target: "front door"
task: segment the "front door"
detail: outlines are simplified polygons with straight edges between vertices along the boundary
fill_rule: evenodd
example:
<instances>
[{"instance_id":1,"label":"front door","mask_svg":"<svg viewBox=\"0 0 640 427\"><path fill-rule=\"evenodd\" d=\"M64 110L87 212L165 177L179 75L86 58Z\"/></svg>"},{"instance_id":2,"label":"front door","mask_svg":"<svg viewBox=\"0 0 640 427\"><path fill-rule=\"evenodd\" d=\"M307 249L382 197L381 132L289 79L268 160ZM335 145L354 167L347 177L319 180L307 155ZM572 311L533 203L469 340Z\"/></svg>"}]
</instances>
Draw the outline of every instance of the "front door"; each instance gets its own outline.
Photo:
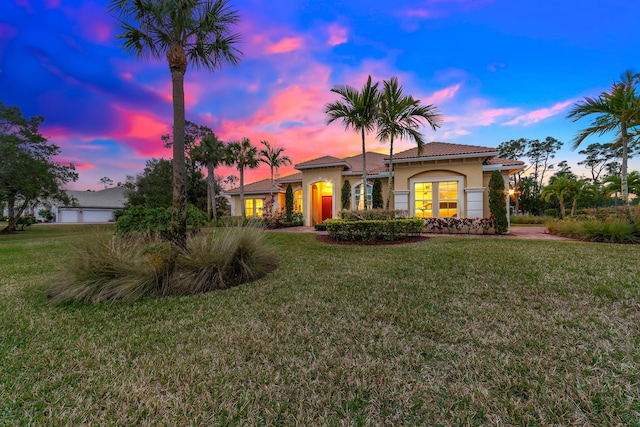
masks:
<instances>
[{"instance_id":1,"label":"front door","mask_svg":"<svg viewBox=\"0 0 640 427\"><path fill-rule=\"evenodd\" d=\"M331 219L332 217L332 196L322 196L322 222L326 219Z\"/></svg>"}]
</instances>

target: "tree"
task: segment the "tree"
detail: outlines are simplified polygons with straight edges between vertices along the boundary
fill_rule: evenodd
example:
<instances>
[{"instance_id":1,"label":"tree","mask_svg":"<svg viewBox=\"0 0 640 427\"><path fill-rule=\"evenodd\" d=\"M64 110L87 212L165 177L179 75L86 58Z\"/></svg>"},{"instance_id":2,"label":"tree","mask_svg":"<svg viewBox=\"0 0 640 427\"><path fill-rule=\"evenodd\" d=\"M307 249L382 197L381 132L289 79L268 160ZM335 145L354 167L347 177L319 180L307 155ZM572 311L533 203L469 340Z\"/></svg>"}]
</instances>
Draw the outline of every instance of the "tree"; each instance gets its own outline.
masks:
<instances>
[{"instance_id":1,"label":"tree","mask_svg":"<svg viewBox=\"0 0 640 427\"><path fill-rule=\"evenodd\" d=\"M292 187L290 183L286 186L285 199L285 220L288 222L292 222L293 220L294 200L294 196Z\"/></svg>"},{"instance_id":2,"label":"tree","mask_svg":"<svg viewBox=\"0 0 640 427\"><path fill-rule=\"evenodd\" d=\"M269 142L265 140L260 142L265 148L260 150L259 154L260 156L259 162L260 161L268 165L270 169L270 180L271 188L270 193L272 193L272 188L275 186L274 173L280 167L293 164L291 160L288 156L283 155L284 147L271 146Z\"/></svg>"},{"instance_id":3,"label":"tree","mask_svg":"<svg viewBox=\"0 0 640 427\"><path fill-rule=\"evenodd\" d=\"M331 91L341 96L342 100L327 104L324 111L327 116L326 124L328 125L337 120L340 119L346 130L352 129L357 132L361 132L362 142L363 168L362 178L363 194L366 194L367 184L366 150L365 139L366 132L371 131L375 128L377 116L377 112L380 96L378 89L378 83L372 84L371 76L368 76L367 82L361 91L347 85L334 86ZM365 196L364 201L364 209L367 210L367 201Z\"/></svg>"},{"instance_id":4,"label":"tree","mask_svg":"<svg viewBox=\"0 0 640 427\"><path fill-rule=\"evenodd\" d=\"M594 183L598 183L602 172L606 170L609 164L615 159L620 157L620 150L613 147L613 144L609 143L606 144L594 143L587 146L587 148L579 151L579 154L586 156L585 160L578 162L578 165L584 165L590 169L591 178Z\"/></svg>"},{"instance_id":5,"label":"tree","mask_svg":"<svg viewBox=\"0 0 640 427\"><path fill-rule=\"evenodd\" d=\"M501 173L497 170L492 173L489 183L489 206L491 214L495 221L495 230L497 234L505 234L508 230L508 225L505 194L505 183Z\"/></svg>"},{"instance_id":6,"label":"tree","mask_svg":"<svg viewBox=\"0 0 640 427\"><path fill-rule=\"evenodd\" d=\"M397 77L392 78L383 82L384 88L380 97L377 120L377 137L383 142L389 141L390 146L389 153L389 167L388 190L386 202L386 209L390 209L390 200L392 192L394 172L393 167L393 144L395 139L407 138L414 141L417 145L419 154L421 154L424 143L423 137L419 129L426 121L434 131L442 124L442 116L434 105L420 105L420 101L403 93L403 88L399 85Z\"/></svg>"},{"instance_id":7,"label":"tree","mask_svg":"<svg viewBox=\"0 0 640 427\"><path fill-rule=\"evenodd\" d=\"M227 155L224 143L217 138L215 134L211 132L205 135L200 141L199 145L195 146L191 151L192 158L198 163L205 166L207 170L207 211L209 220L217 220L217 210L216 203L217 195L215 181L215 167L226 162Z\"/></svg>"},{"instance_id":8,"label":"tree","mask_svg":"<svg viewBox=\"0 0 640 427\"><path fill-rule=\"evenodd\" d=\"M240 52L233 45L239 41L239 35L231 32L231 28L239 21L237 12L229 9L226 0L110 0L109 10L117 17L122 31L118 36L125 51L140 58L151 57L155 59L166 57L170 69L172 82L174 143L173 148L173 190L172 201L173 209L171 234L174 245L181 248L186 246L187 227L186 202L185 130L184 78L189 62L197 68L203 68L213 71L220 68L225 63L238 64Z\"/></svg>"},{"instance_id":9,"label":"tree","mask_svg":"<svg viewBox=\"0 0 640 427\"><path fill-rule=\"evenodd\" d=\"M106 177L101 178L99 182L104 185L105 190L106 189L110 186L113 185L113 180L108 177L104 176Z\"/></svg>"},{"instance_id":10,"label":"tree","mask_svg":"<svg viewBox=\"0 0 640 427\"><path fill-rule=\"evenodd\" d=\"M246 218L246 211L244 191L244 172L245 168L252 169L258 168L259 164L259 160L257 156L257 148L252 146L249 138L244 138L240 141L230 142L227 146L228 153L227 156L227 160L229 164L235 164L239 172L241 215L243 219Z\"/></svg>"},{"instance_id":11,"label":"tree","mask_svg":"<svg viewBox=\"0 0 640 427\"><path fill-rule=\"evenodd\" d=\"M622 147L621 158L621 179L622 195L627 207L627 213L630 220L631 216L627 176L627 164L631 135L635 134L640 126L640 96L636 92L637 85L640 80L640 75L627 70L619 82L614 80L609 91L603 92L596 98L587 97L582 101L576 102L567 117L574 122L589 116L594 117L590 126L580 131L573 140L573 149L577 148L588 137L594 135L603 135L614 131L618 137L616 142Z\"/></svg>"},{"instance_id":12,"label":"tree","mask_svg":"<svg viewBox=\"0 0 640 427\"><path fill-rule=\"evenodd\" d=\"M44 118L40 116L26 119L19 108L5 105L0 102L0 205L6 204L8 211L8 223L1 233L9 233L14 232L19 219L28 207L32 207L46 200L60 200L68 203L69 199L66 193L61 189L62 185L77 180L78 176L73 165L62 165L54 161L54 157L60 154L61 150L58 146L49 142L39 131L39 126L44 122Z\"/></svg>"},{"instance_id":13,"label":"tree","mask_svg":"<svg viewBox=\"0 0 640 427\"><path fill-rule=\"evenodd\" d=\"M571 197L574 190L572 182L573 180L564 176L554 176L550 181L549 185L545 186L542 191L541 197L548 202L554 196L559 202L561 217L564 218L566 216L565 199Z\"/></svg>"},{"instance_id":14,"label":"tree","mask_svg":"<svg viewBox=\"0 0 640 427\"><path fill-rule=\"evenodd\" d=\"M127 180L124 186L128 206L143 206L147 208L166 208L172 206L172 162L165 159L152 159L147 160L144 170L140 173L134 176L127 176ZM198 209L203 210L206 202L206 184L203 176L201 172L197 171L190 171L187 178L189 185L187 189L187 202L197 207Z\"/></svg>"},{"instance_id":15,"label":"tree","mask_svg":"<svg viewBox=\"0 0 640 427\"><path fill-rule=\"evenodd\" d=\"M532 175L534 179L538 184L538 188L542 188L544 184L545 173L555 167L551 161L559 149L562 147L563 143L552 137L548 136L543 141L535 140L529 140L526 153L525 154L529 159L533 170Z\"/></svg>"},{"instance_id":16,"label":"tree","mask_svg":"<svg viewBox=\"0 0 640 427\"><path fill-rule=\"evenodd\" d=\"M341 199L342 209L348 210L351 206L351 185L348 179L346 179L343 185L341 192Z\"/></svg>"},{"instance_id":17,"label":"tree","mask_svg":"<svg viewBox=\"0 0 640 427\"><path fill-rule=\"evenodd\" d=\"M383 208L383 202L384 204L382 193L382 184L380 179L376 178L373 183L372 194L372 205L373 209L379 209Z\"/></svg>"},{"instance_id":18,"label":"tree","mask_svg":"<svg viewBox=\"0 0 640 427\"><path fill-rule=\"evenodd\" d=\"M609 194L618 193L622 191L622 181L620 176L614 175L609 175L604 180L606 189ZM629 193L634 194L640 197L640 173L637 171L631 171L627 177L627 184L629 189Z\"/></svg>"}]
</instances>

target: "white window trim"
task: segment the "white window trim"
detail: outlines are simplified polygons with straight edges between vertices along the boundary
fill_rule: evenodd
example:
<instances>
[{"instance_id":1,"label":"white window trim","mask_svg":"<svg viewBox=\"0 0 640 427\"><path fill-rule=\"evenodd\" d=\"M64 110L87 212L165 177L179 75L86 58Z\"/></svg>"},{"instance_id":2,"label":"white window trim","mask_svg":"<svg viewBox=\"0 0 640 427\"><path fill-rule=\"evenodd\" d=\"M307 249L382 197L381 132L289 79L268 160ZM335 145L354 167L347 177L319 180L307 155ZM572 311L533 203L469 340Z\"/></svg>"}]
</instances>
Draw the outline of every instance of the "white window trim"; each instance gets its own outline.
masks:
<instances>
[{"instance_id":1,"label":"white window trim","mask_svg":"<svg viewBox=\"0 0 640 427\"><path fill-rule=\"evenodd\" d=\"M416 217L415 206L416 201L415 196L415 184L422 183L434 183L446 181L457 181L458 215L459 218L464 217L464 213L466 212L464 204L464 177L460 176L441 176L443 177L416 178L410 180L410 204L409 209L410 216ZM434 200L433 202L435 207L436 200Z\"/></svg>"},{"instance_id":2,"label":"white window trim","mask_svg":"<svg viewBox=\"0 0 640 427\"><path fill-rule=\"evenodd\" d=\"M356 189L363 184L363 180L360 180L352 185L351 188L351 210L357 210L356 195ZM369 185L367 186L371 188L371 193L370 197L371 199L371 203L373 202L372 201L373 184L367 184ZM368 209L372 209L371 205Z\"/></svg>"}]
</instances>

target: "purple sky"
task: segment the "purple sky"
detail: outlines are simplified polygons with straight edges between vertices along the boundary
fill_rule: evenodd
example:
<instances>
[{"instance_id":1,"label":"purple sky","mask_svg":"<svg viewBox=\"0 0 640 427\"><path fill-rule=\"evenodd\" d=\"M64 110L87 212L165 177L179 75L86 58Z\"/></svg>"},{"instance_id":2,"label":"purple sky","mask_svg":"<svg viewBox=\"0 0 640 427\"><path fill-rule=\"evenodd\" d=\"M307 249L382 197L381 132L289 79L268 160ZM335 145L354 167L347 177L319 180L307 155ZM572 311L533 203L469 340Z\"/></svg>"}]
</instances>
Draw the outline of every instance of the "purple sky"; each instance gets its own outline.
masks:
<instances>
[{"instance_id":1,"label":"purple sky","mask_svg":"<svg viewBox=\"0 0 640 427\"><path fill-rule=\"evenodd\" d=\"M241 64L212 73L189 69L186 76L187 119L208 126L225 142L247 136L256 146L263 138L284 148L295 164L323 155L346 156L360 152L359 134L344 131L340 124L325 125L323 105L338 98L329 91L334 85L347 84L360 88L370 73L377 82L397 75L406 92L428 104L438 105L446 121L438 131L423 130L427 140L496 147L502 141L520 138L543 139L550 135L566 143L556 159L569 161L575 172L583 173L576 164L582 157L570 149L572 139L589 121L573 123L564 118L572 104L586 96L597 96L627 69L640 70L640 33L635 30L640 3L627 0L540 0L534 3L509 0L333 1L236 0L230 3L241 15L239 48L244 54ZM100 189L99 178L106 176L117 182L141 171L149 157L170 157L170 152L162 148L161 135L170 131L172 117L170 73L165 62L144 62L125 56L114 36L119 32L115 20L106 11L107 0L2 0L0 7L0 102L20 107L26 116L44 115L43 134L62 148L61 162L75 162L81 179L69 187L75 189ZM247 174L248 182L268 176L267 166ZM367 149L384 152L389 148L369 136ZM592 142L610 142L612 135L585 141L584 147ZM407 140L396 145L396 152L412 146ZM640 161L632 159L630 169L640 169ZM290 166L280 170L281 176L294 171Z\"/></svg>"}]
</instances>

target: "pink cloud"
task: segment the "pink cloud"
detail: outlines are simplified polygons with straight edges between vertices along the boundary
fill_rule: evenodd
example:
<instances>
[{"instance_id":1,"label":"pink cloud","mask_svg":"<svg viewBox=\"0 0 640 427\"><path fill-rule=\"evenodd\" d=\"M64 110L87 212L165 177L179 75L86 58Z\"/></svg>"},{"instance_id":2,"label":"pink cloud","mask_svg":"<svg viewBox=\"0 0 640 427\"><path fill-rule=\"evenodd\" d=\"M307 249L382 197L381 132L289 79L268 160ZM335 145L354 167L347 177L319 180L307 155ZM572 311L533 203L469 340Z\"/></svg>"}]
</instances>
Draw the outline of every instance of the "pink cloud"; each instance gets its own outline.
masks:
<instances>
[{"instance_id":1,"label":"pink cloud","mask_svg":"<svg viewBox=\"0 0 640 427\"><path fill-rule=\"evenodd\" d=\"M341 26L337 24L333 24L328 27L329 39L327 43L331 47L342 44L347 42L348 40L347 36L348 32L347 28Z\"/></svg>"},{"instance_id":2,"label":"pink cloud","mask_svg":"<svg viewBox=\"0 0 640 427\"><path fill-rule=\"evenodd\" d=\"M293 51L300 49L302 46L302 37L290 37L282 39L278 42L267 47L267 52L273 54L287 53Z\"/></svg>"},{"instance_id":3,"label":"pink cloud","mask_svg":"<svg viewBox=\"0 0 640 427\"><path fill-rule=\"evenodd\" d=\"M433 104L437 106L446 102L450 100L455 97L462 85L462 83L458 83L458 84L451 86L445 88L435 92L431 95L425 98L423 101L424 104Z\"/></svg>"},{"instance_id":4,"label":"pink cloud","mask_svg":"<svg viewBox=\"0 0 640 427\"><path fill-rule=\"evenodd\" d=\"M535 110L525 114L520 115L508 122L504 123L504 125L511 126L520 124L526 126L537 123L542 120L552 117L560 113L569 106L574 103L574 100L570 100L566 101L560 102L549 108L543 108Z\"/></svg>"}]
</instances>

